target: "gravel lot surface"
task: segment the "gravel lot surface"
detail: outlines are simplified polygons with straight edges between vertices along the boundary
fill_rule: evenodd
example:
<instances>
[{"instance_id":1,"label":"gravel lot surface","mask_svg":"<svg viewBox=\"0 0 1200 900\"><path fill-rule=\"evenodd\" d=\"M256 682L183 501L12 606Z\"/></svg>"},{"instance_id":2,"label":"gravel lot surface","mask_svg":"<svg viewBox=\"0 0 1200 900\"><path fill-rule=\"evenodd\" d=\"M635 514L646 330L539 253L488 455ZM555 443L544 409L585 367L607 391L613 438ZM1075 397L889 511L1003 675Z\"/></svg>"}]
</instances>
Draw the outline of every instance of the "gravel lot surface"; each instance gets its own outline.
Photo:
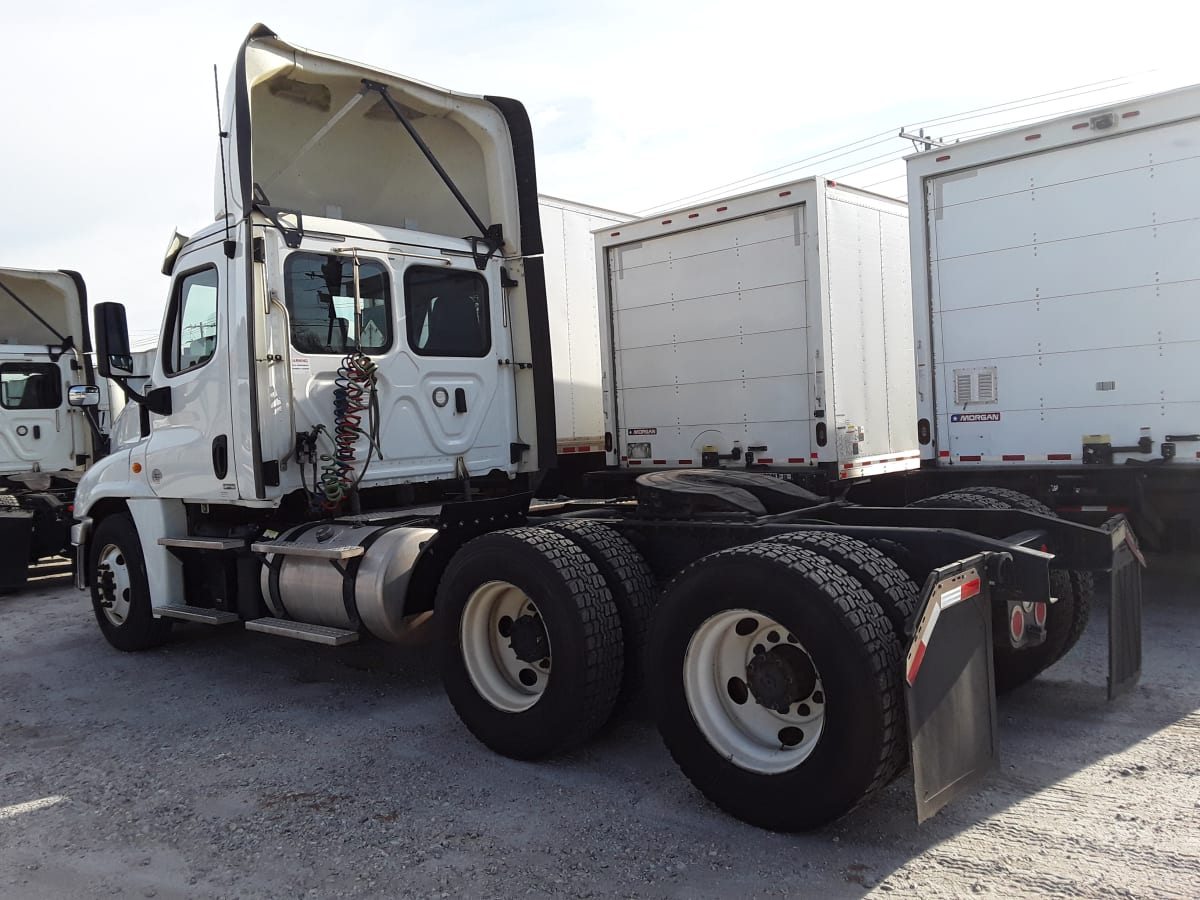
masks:
<instances>
[{"instance_id":1,"label":"gravel lot surface","mask_svg":"<svg viewBox=\"0 0 1200 900\"><path fill-rule=\"evenodd\" d=\"M225 628L180 624L167 647L139 655L121 654L104 643L85 599L60 575L0 599L0 896L18 898L125 897L555 897L966 896L1200 897L1200 563L1154 559L1146 584L1144 672L1140 686L1111 706L1104 699L1107 636L1102 601L1078 649L1037 681L1000 701L1002 763L982 788L918 828L911 812L911 778L903 776L868 804L829 828L802 836L771 834L740 824L706 803L673 766L644 710L636 704L582 751L545 763L519 763L492 755L468 736L443 696L428 646L326 648Z\"/></svg>"}]
</instances>

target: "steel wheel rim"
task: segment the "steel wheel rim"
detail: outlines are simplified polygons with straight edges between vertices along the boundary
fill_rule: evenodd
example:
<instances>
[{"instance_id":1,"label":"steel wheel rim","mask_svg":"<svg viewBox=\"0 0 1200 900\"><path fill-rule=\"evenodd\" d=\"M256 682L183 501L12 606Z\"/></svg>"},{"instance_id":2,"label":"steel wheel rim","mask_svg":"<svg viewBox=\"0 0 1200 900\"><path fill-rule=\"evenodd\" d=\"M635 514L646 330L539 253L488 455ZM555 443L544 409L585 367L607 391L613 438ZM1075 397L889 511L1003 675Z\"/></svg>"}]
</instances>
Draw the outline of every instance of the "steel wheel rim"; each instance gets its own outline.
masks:
<instances>
[{"instance_id":1,"label":"steel wheel rim","mask_svg":"<svg viewBox=\"0 0 1200 900\"><path fill-rule=\"evenodd\" d=\"M126 556L122 548L114 544L107 544L100 551L97 564L98 588L101 599L101 609L108 621L115 626L119 627L127 621L131 606L132 582Z\"/></svg>"},{"instance_id":2,"label":"steel wheel rim","mask_svg":"<svg viewBox=\"0 0 1200 900\"><path fill-rule=\"evenodd\" d=\"M806 649L791 632L770 617L749 609L734 609L711 616L695 630L684 657L684 690L690 711L703 736L721 756L740 768L760 774L781 774L807 761L819 742L824 728L826 700L820 674ZM811 666L811 689L806 691L807 678L795 689L806 693L804 697L792 697L764 669L801 670L806 676ZM757 685L767 700L778 702L781 695L789 698L787 713L763 705L751 684ZM751 676L752 660L767 653L776 653L778 657L757 663ZM769 687L776 688L779 696L768 696Z\"/></svg>"},{"instance_id":3,"label":"steel wheel rim","mask_svg":"<svg viewBox=\"0 0 1200 900\"><path fill-rule=\"evenodd\" d=\"M499 710L512 713L524 712L536 704L546 690L551 672L550 644L538 608L521 589L506 581L490 581L476 588L467 599L460 622L460 645L466 669L473 685L482 698Z\"/></svg>"}]
</instances>

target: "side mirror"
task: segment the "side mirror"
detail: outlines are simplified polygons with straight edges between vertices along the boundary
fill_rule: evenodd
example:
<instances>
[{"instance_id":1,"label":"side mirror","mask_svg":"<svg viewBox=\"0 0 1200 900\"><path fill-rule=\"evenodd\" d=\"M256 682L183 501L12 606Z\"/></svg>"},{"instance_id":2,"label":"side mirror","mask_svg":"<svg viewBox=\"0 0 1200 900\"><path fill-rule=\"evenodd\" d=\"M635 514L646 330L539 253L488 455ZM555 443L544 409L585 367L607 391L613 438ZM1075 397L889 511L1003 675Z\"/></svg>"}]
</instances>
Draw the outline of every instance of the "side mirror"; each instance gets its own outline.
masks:
<instances>
[{"instance_id":1,"label":"side mirror","mask_svg":"<svg viewBox=\"0 0 1200 900\"><path fill-rule=\"evenodd\" d=\"M100 404L101 394L99 387L92 385L73 385L68 388L68 404L72 407L95 407Z\"/></svg>"},{"instance_id":2,"label":"side mirror","mask_svg":"<svg viewBox=\"0 0 1200 900\"><path fill-rule=\"evenodd\" d=\"M97 355L97 372L104 377L119 377L133 375L133 360L130 348L128 328L125 309L122 304L114 302L104 302L96 305L94 314Z\"/></svg>"}]
</instances>

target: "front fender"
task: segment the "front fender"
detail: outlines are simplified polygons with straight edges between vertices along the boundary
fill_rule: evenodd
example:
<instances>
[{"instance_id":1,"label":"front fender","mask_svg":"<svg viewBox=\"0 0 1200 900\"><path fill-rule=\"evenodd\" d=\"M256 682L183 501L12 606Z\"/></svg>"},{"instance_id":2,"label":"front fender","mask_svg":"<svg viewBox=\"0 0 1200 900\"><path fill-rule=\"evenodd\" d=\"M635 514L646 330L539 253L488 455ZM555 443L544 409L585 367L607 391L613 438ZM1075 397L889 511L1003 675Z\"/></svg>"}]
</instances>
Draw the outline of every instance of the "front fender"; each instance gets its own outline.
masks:
<instances>
[{"instance_id":1,"label":"front fender","mask_svg":"<svg viewBox=\"0 0 1200 900\"><path fill-rule=\"evenodd\" d=\"M150 498L154 496L143 473L142 465L136 457L143 455L135 452L141 448L135 447L116 451L93 465L81 478L75 493L75 518L80 519L94 515L93 511L101 501L113 499L124 501L135 499Z\"/></svg>"}]
</instances>

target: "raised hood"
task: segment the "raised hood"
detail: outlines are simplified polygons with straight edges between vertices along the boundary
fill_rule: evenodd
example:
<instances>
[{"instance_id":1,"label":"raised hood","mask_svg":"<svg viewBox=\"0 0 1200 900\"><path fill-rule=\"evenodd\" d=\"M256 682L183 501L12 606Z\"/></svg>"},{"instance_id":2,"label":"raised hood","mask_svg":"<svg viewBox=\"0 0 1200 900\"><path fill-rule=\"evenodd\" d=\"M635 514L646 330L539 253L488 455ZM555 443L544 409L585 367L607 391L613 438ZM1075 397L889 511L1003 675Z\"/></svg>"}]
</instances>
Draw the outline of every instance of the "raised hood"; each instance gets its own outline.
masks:
<instances>
[{"instance_id":1,"label":"raised hood","mask_svg":"<svg viewBox=\"0 0 1200 900\"><path fill-rule=\"evenodd\" d=\"M245 216L255 202L308 215L457 236L481 236L476 222L449 196L447 187L378 90L365 83L381 84L486 226L501 225L505 256L541 253L529 121L522 106L514 101L460 94L284 43L267 27L258 24L243 44L228 86L225 105L224 174L220 158L216 183L216 217L220 221L227 209L235 222ZM533 187L532 201L521 197Z\"/></svg>"},{"instance_id":2,"label":"raised hood","mask_svg":"<svg viewBox=\"0 0 1200 900\"><path fill-rule=\"evenodd\" d=\"M62 347L67 343L83 352L90 351L90 335L87 327L86 294L83 280L77 273L68 271L46 271L0 268L0 319L4 324L0 344Z\"/></svg>"}]
</instances>

